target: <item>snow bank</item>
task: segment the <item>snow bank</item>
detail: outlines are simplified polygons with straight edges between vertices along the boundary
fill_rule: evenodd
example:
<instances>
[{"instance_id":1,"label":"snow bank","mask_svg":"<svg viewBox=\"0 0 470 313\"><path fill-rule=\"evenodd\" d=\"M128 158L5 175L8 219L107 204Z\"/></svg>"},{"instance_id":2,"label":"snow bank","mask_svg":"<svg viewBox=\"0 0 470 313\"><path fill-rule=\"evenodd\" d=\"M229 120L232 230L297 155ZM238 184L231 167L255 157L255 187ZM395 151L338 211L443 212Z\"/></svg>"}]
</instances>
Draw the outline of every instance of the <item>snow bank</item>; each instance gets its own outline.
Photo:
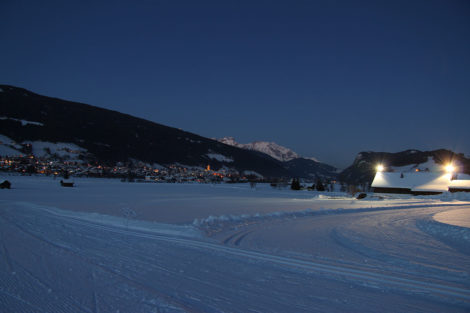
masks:
<instances>
[{"instance_id":1,"label":"snow bank","mask_svg":"<svg viewBox=\"0 0 470 313\"><path fill-rule=\"evenodd\" d=\"M83 212L64 210L55 207L43 206L25 202L20 202L0 201L0 209L5 209L18 208L37 211L39 210L52 215L62 217L68 220L73 220L114 227L137 231L148 232L161 235L167 235L183 237L199 238L203 236L198 229L191 225L178 225L138 220L138 215L136 211L127 207L121 208L122 217L106 215L98 213Z\"/></svg>"},{"instance_id":2,"label":"snow bank","mask_svg":"<svg viewBox=\"0 0 470 313\"><path fill-rule=\"evenodd\" d=\"M266 213L245 214L239 215L224 215L218 216L210 215L209 217L201 219L195 219L193 222L193 226L205 231L210 232L218 231L225 228L235 228L246 225L255 223L264 222L277 219L293 219L298 218L332 214L343 214L363 212L369 212L387 210L406 209L426 207L439 207L443 204L435 204L428 203L424 204L420 204L393 206L384 206L380 207L374 206L369 207L347 208L341 208L331 209L333 208L308 209L297 211L281 211ZM446 204L446 206L460 206L463 204Z\"/></svg>"},{"instance_id":3,"label":"snow bank","mask_svg":"<svg viewBox=\"0 0 470 313\"><path fill-rule=\"evenodd\" d=\"M444 193L438 195L418 196L414 196L414 198L419 199L430 199L444 201L470 201L470 192L457 192L453 193L448 191L446 192L442 192Z\"/></svg>"},{"instance_id":4,"label":"snow bank","mask_svg":"<svg viewBox=\"0 0 470 313\"><path fill-rule=\"evenodd\" d=\"M250 222L269 219L278 218L292 218L305 216L309 216L317 214L320 212L326 213L325 209L322 209L315 211L312 209L306 209L306 210L290 212L286 211L281 211L263 214L261 213L250 214L234 215L210 216L206 218L202 219L195 219L192 225L202 228L208 226L219 224L228 223Z\"/></svg>"}]
</instances>

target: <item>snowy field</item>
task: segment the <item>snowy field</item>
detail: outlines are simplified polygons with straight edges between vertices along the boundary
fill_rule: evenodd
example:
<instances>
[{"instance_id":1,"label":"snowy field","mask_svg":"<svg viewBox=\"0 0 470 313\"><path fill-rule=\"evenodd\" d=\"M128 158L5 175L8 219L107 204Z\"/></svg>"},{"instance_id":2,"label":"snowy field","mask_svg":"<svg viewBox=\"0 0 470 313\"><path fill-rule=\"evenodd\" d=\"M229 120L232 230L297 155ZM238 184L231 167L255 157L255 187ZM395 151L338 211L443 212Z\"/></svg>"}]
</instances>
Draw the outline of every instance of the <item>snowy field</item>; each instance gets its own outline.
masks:
<instances>
[{"instance_id":1,"label":"snowy field","mask_svg":"<svg viewBox=\"0 0 470 313\"><path fill-rule=\"evenodd\" d=\"M47 177L3 176L12 183L12 190L0 190L0 312L470 312L470 231L469 227L470 195L464 194L423 197L399 196L371 196L363 200L356 200L345 194L287 190L259 184L253 189L247 184L239 185L123 183L117 180L93 179L75 179L76 188L62 188L57 180Z\"/></svg>"}]
</instances>

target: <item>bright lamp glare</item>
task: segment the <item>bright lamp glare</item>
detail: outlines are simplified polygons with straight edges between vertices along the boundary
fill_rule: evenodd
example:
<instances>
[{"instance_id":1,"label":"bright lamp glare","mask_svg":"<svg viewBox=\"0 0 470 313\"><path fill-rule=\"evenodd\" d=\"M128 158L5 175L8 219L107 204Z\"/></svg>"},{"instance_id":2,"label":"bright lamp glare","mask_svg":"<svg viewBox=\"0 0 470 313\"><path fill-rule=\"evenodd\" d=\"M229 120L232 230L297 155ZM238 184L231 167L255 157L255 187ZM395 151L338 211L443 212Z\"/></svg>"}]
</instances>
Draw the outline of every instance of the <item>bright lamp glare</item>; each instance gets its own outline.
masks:
<instances>
[{"instance_id":1,"label":"bright lamp glare","mask_svg":"<svg viewBox=\"0 0 470 313\"><path fill-rule=\"evenodd\" d=\"M383 172L384 170L384 166L380 164L376 167L377 172Z\"/></svg>"},{"instance_id":2,"label":"bright lamp glare","mask_svg":"<svg viewBox=\"0 0 470 313\"><path fill-rule=\"evenodd\" d=\"M455 167L451 164L448 164L445 168L446 172L451 173L455 171Z\"/></svg>"}]
</instances>

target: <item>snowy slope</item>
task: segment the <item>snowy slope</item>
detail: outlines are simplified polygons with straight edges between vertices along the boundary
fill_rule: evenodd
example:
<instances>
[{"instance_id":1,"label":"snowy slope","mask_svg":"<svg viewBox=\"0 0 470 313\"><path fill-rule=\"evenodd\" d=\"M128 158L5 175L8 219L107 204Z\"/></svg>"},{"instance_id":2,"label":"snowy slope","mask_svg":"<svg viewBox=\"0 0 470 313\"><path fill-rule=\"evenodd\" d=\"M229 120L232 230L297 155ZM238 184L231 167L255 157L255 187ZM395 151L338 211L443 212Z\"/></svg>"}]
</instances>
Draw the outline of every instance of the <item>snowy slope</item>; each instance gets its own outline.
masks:
<instances>
[{"instance_id":1,"label":"snowy slope","mask_svg":"<svg viewBox=\"0 0 470 313\"><path fill-rule=\"evenodd\" d=\"M54 156L58 156L67 159L82 162L78 157L87 153L87 150L75 144L59 142L56 143L40 141L32 141L16 142L12 139L4 135L0 135L0 156L15 156L24 155L25 153L20 151L24 145L29 145L32 153L37 157L43 157L48 158Z\"/></svg>"},{"instance_id":2,"label":"snowy slope","mask_svg":"<svg viewBox=\"0 0 470 313\"><path fill-rule=\"evenodd\" d=\"M24 154L20 151L22 147L22 146L17 144L15 141L8 137L0 134L0 156L18 156Z\"/></svg>"},{"instance_id":3,"label":"snowy slope","mask_svg":"<svg viewBox=\"0 0 470 313\"><path fill-rule=\"evenodd\" d=\"M396 172L404 173L408 172L423 171L438 172L442 172L443 170L443 165L441 164L436 163L434 159L432 157L428 157L426 162L419 163L415 164L411 164L402 166L390 166L390 169Z\"/></svg>"}]
</instances>

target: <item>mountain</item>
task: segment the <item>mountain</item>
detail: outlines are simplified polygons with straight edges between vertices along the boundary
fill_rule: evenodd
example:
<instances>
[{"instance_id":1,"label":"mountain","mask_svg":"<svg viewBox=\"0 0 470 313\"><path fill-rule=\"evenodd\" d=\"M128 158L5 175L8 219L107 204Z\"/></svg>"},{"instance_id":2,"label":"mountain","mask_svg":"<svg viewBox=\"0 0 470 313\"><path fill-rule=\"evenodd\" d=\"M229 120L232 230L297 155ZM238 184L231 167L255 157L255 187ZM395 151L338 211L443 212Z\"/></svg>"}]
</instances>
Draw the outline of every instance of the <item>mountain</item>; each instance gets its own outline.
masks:
<instances>
[{"instance_id":1,"label":"mountain","mask_svg":"<svg viewBox=\"0 0 470 313\"><path fill-rule=\"evenodd\" d=\"M243 144L239 143L232 137L224 137L216 140L222 143L240 148L264 153L282 162L284 167L295 177L313 180L317 178L322 178L327 179L336 178L337 175L335 167L319 162L314 158L305 158L288 148L279 145L273 142L256 141L251 143Z\"/></svg>"},{"instance_id":2,"label":"mountain","mask_svg":"<svg viewBox=\"0 0 470 313\"><path fill-rule=\"evenodd\" d=\"M337 175L337 169L330 165L323 163L315 161L311 159L302 158L300 157L284 162L284 167L295 177L303 178L314 181L318 178L327 179L336 179Z\"/></svg>"},{"instance_id":3,"label":"mountain","mask_svg":"<svg viewBox=\"0 0 470 313\"><path fill-rule=\"evenodd\" d=\"M292 160L300 157L299 155L290 149L279 145L273 142L256 141L251 143L243 144L239 143L235 141L234 137L224 137L216 140L222 143L244 149L258 151L267 154L276 159L283 162Z\"/></svg>"},{"instance_id":4,"label":"mountain","mask_svg":"<svg viewBox=\"0 0 470 313\"><path fill-rule=\"evenodd\" d=\"M266 177L290 177L291 175L281 162L263 153L234 147L191 133L118 112L80 103L39 95L22 88L0 84L0 134L16 142L55 143L54 149L65 145L86 151L81 157L85 157L109 164L122 161L137 160L151 164L169 165L178 163L190 166L210 166L214 169L226 167L242 171L254 171Z\"/></svg>"},{"instance_id":5,"label":"mountain","mask_svg":"<svg viewBox=\"0 0 470 313\"><path fill-rule=\"evenodd\" d=\"M408 150L396 153L378 152L362 152L357 155L352 165L347 168L338 175L338 180L353 184L371 183L376 173L376 165L383 164L388 171L405 171L416 170L435 171L442 170L442 167L449 163L455 164L462 173L470 174L470 159L466 158L463 153L456 153L449 150L441 149L430 151Z\"/></svg>"}]
</instances>

